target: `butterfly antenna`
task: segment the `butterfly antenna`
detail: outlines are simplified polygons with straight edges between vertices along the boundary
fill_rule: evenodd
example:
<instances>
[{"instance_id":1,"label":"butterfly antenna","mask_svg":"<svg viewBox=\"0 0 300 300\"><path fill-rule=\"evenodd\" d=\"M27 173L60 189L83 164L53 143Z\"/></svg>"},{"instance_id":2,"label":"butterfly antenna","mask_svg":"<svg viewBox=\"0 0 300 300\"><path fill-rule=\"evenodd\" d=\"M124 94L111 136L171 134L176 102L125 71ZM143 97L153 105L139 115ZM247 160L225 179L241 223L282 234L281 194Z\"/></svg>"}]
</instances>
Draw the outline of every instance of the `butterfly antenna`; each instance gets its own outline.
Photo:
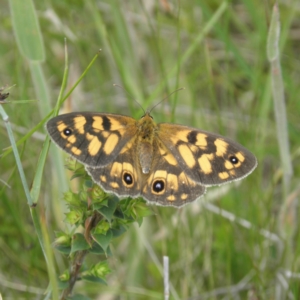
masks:
<instances>
[{"instance_id":1,"label":"butterfly antenna","mask_svg":"<svg viewBox=\"0 0 300 300\"><path fill-rule=\"evenodd\" d=\"M160 104L168 98L173 94L177 92L185 89L186 88L182 87L180 88L179 88L174 91L160 101L158 103L153 106L149 112L150 114L151 112L154 108Z\"/></svg>"},{"instance_id":2,"label":"butterfly antenna","mask_svg":"<svg viewBox=\"0 0 300 300\"><path fill-rule=\"evenodd\" d=\"M129 97L143 110L144 114L146 113L144 109L138 101L134 99L134 97L123 87L117 84L114 84L112 85L121 89L126 92Z\"/></svg>"}]
</instances>

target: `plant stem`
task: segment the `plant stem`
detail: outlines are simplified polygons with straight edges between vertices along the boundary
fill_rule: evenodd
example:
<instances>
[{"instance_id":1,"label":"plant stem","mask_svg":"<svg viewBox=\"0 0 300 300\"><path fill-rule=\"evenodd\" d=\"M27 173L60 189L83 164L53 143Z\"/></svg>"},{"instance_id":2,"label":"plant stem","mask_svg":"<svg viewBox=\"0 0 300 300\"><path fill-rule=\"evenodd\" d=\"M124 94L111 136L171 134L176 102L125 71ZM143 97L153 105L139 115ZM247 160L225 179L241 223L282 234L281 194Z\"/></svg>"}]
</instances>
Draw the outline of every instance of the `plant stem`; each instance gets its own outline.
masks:
<instances>
[{"instance_id":1,"label":"plant stem","mask_svg":"<svg viewBox=\"0 0 300 300\"><path fill-rule=\"evenodd\" d=\"M79 251L75 253L74 260L73 260L70 272L69 286L63 291L61 298L61 300L65 300L72 292L74 286L78 278L78 275L82 264L85 257L88 252L88 250L82 250L84 251Z\"/></svg>"},{"instance_id":2,"label":"plant stem","mask_svg":"<svg viewBox=\"0 0 300 300\"><path fill-rule=\"evenodd\" d=\"M86 250L84 250L76 252L71 266L70 273L69 285L68 286L63 292L60 300L65 300L71 294L75 284L79 276L80 269L85 257L88 253L90 251ZM87 241L87 242L91 243L92 241L90 237L90 231L95 227L96 227L99 222L102 218L102 215L97 212L96 211L91 218L90 222L87 223L85 227L85 237Z\"/></svg>"}]
</instances>

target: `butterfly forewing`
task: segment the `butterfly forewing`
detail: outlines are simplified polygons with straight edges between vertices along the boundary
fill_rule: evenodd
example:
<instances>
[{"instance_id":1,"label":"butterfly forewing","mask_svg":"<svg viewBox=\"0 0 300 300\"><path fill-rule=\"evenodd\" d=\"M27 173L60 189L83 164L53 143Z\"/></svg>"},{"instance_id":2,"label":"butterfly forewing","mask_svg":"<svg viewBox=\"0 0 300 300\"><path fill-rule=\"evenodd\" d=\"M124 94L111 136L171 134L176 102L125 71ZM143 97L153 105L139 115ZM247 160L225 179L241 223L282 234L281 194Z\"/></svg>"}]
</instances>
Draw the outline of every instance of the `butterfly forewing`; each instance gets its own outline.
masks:
<instances>
[{"instance_id":1,"label":"butterfly forewing","mask_svg":"<svg viewBox=\"0 0 300 300\"><path fill-rule=\"evenodd\" d=\"M81 112L79 113L71 113L58 116L48 121L46 128L53 141L65 151L87 166L97 167L104 166L113 161L122 149L135 134L136 132L135 119L126 116L85 112Z\"/></svg>"},{"instance_id":2,"label":"butterfly forewing","mask_svg":"<svg viewBox=\"0 0 300 300\"><path fill-rule=\"evenodd\" d=\"M159 138L172 153L181 167L190 178L200 184L208 186L213 185L218 185L227 182L240 179L251 173L257 164L255 156L247 149L235 142L229 139L216 134L211 133L194 128L184 126L165 123L159 124Z\"/></svg>"}]
</instances>

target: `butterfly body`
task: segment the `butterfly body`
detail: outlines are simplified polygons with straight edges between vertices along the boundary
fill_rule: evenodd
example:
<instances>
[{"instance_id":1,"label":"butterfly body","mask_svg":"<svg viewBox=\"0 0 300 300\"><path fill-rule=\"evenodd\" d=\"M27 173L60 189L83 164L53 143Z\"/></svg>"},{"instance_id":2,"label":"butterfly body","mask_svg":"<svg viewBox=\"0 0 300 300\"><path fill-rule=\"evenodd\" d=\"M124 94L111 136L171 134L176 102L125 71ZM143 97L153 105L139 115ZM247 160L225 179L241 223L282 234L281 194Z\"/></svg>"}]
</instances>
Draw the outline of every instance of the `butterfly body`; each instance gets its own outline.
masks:
<instances>
[{"instance_id":1,"label":"butterfly body","mask_svg":"<svg viewBox=\"0 0 300 300\"><path fill-rule=\"evenodd\" d=\"M156 125L149 113L147 114L137 122L137 132L136 136L137 142L137 153L139 157L139 161L142 169L143 174L148 174L150 171L152 161L153 157L153 143L156 137Z\"/></svg>"},{"instance_id":2,"label":"butterfly body","mask_svg":"<svg viewBox=\"0 0 300 300\"><path fill-rule=\"evenodd\" d=\"M179 207L198 198L205 193L206 186L217 185L243 178L253 171L257 164L255 156L248 150L234 141L216 134L181 125L168 123L155 123L152 117L147 112L139 121L127 116L112 114L85 112L79 112L58 116L48 121L46 128L53 141L66 152L85 165L87 171L96 183L100 185L105 191L114 193L122 197L129 196L133 197L142 196L148 201L160 205L170 205Z\"/></svg>"}]
</instances>

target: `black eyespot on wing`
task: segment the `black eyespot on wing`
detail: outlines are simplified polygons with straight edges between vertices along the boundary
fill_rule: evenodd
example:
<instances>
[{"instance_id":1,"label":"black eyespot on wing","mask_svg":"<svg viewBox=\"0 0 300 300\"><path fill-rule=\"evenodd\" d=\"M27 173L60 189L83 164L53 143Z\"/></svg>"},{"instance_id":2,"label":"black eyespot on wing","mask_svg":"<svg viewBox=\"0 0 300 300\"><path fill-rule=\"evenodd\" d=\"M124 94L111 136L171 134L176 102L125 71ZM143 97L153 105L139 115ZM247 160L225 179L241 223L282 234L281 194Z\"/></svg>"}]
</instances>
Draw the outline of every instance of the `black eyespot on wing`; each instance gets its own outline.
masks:
<instances>
[{"instance_id":1,"label":"black eyespot on wing","mask_svg":"<svg viewBox=\"0 0 300 300\"><path fill-rule=\"evenodd\" d=\"M126 171L123 175L123 180L125 184L125 185L130 186L134 185L133 184L133 179L132 175L127 172Z\"/></svg>"},{"instance_id":2,"label":"black eyespot on wing","mask_svg":"<svg viewBox=\"0 0 300 300\"><path fill-rule=\"evenodd\" d=\"M229 157L230 162L234 165L239 163L239 161L237 157L233 155Z\"/></svg>"},{"instance_id":3,"label":"black eyespot on wing","mask_svg":"<svg viewBox=\"0 0 300 300\"><path fill-rule=\"evenodd\" d=\"M63 130L63 132L65 136L69 136L72 135L73 131L69 128L67 128Z\"/></svg>"},{"instance_id":4,"label":"black eyespot on wing","mask_svg":"<svg viewBox=\"0 0 300 300\"><path fill-rule=\"evenodd\" d=\"M157 193L158 193L162 192L165 188L165 184L163 180L156 180L155 182L154 180L153 186L153 188L152 186L154 192Z\"/></svg>"}]
</instances>

